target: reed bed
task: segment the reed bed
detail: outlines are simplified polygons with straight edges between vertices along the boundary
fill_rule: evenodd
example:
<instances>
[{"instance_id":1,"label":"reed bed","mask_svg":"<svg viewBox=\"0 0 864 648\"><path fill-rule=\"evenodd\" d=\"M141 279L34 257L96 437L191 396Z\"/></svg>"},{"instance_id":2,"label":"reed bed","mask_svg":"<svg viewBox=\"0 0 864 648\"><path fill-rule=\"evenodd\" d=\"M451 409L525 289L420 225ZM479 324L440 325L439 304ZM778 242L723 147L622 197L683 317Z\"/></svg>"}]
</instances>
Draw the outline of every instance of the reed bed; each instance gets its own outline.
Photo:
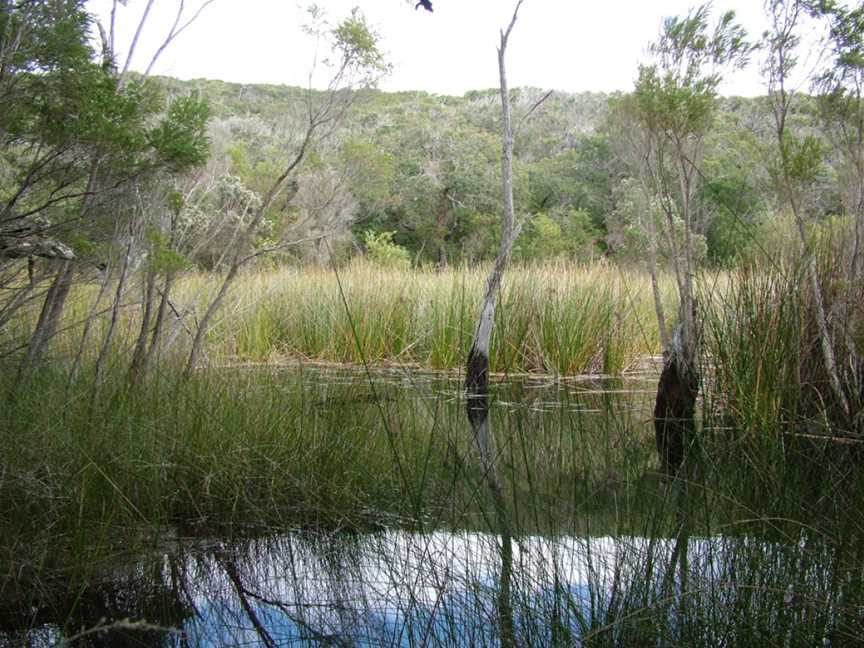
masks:
<instances>
[{"instance_id":1,"label":"reed bed","mask_svg":"<svg viewBox=\"0 0 864 648\"><path fill-rule=\"evenodd\" d=\"M404 364L439 370L461 369L467 356L488 269L482 266L435 269L389 269L358 259L339 270L319 266L251 269L238 278L208 332L204 352L211 365L248 361L263 362L301 359L330 363ZM516 267L506 275L500 301L490 360L492 372L552 374L562 376L592 373L621 374L647 355L659 354L659 338L648 276L603 262L580 265L563 263ZM87 282L76 285L52 348L55 358L73 358L81 347L82 324L93 310L98 313L82 351L85 359L94 359L108 322L108 296L95 309L93 304L100 287ZM217 274L189 273L175 285L168 339L171 354L182 356L200 317L222 280ZM114 345L118 358L132 346L136 334L142 288L133 282L125 293ZM37 302L6 327L0 339L7 350L23 346L38 316ZM674 286L668 278L661 281L669 313L674 313Z\"/></svg>"},{"instance_id":2,"label":"reed bed","mask_svg":"<svg viewBox=\"0 0 864 648\"><path fill-rule=\"evenodd\" d=\"M665 485L657 474L651 411L655 381L614 378L567 381L559 376L588 372L621 373L642 354L658 352L648 278L601 265L521 267L509 274L502 297L492 361L496 371L558 374L552 378L493 382L491 424L517 566L510 595L519 645L797 645L851 645L860 640L863 584L859 558L864 537L859 439L831 399L814 335L813 304L798 266L746 267L732 274L703 278L704 404L680 478ZM503 533L483 470L476 458L458 376L396 368L364 372L282 367L287 357L334 363L413 364L445 369L462 365L485 275L483 268L396 271L359 263L335 272L321 268L259 270L242 276L207 341L209 366L183 380L169 357L140 385L127 381L122 353L136 331L133 292L120 329L114 364L95 399L89 354L78 377L69 377L66 362L45 363L17 384L12 363L0 375L4 414L0 419L0 562L5 586L47 592L59 573L63 591L83 591L130 552L186 534L220 537L220 547L249 534L278 535L293 527L346 531L349 543L372 529L406 529L417 537L425 560L428 533L451 528L471 535L479 530L504 565ZM445 560L439 583L445 645L500 645L499 589L472 568L459 573ZM570 588L556 572L526 582L523 560L599 560L599 534L634 547L589 570L587 585ZM855 320L861 295L821 258L826 306ZM90 311L94 287L81 285L53 354L69 358L80 338L70 325ZM434 622L413 606L428 589L417 589L398 601L407 632L422 644ZM201 305L216 287L214 278L189 275L177 288L176 303ZM447 596L463 590L479 594L473 626L447 614L462 612ZM861 392L852 370L843 374L850 397ZM86 607L84 594L73 599L67 620ZM33 608L23 596L25 636ZM95 613L67 632L100 621ZM849 339L860 344L862 328L852 327ZM243 359L267 361L265 366L242 366ZM90 340L98 340L105 322L99 320ZM850 340L836 337L838 357ZM216 555L223 569L231 548Z\"/></svg>"},{"instance_id":3,"label":"reed bed","mask_svg":"<svg viewBox=\"0 0 864 648\"><path fill-rule=\"evenodd\" d=\"M340 363L401 363L436 369L459 369L467 357L487 272L485 267L409 271L383 268L364 262L354 262L337 274L329 268L282 269L248 274L234 292L237 301L213 330L209 341L211 353L240 359L265 360L286 356ZM659 340L647 277L603 263L580 267L564 263L515 269L508 274L502 291L490 361L493 372L571 375L590 373L619 374L632 366L642 356L659 353ZM191 277L182 289L189 292L205 279ZM671 301L670 284L664 286Z\"/></svg>"},{"instance_id":4,"label":"reed bed","mask_svg":"<svg viewBox=\"0 0 864 648\"><path fill-rule=\"evenodd\" d=\"M420 524L426 528L482 524L490 505L480 464L476 460L458 381L434 374L378 373L371 383L356 372L255 368L201 371L185 382L176 373L157 374L147 385L131 386L121 376L109 376L97 401L92 400L92 381L83 377L70 384L64 372L45 369L18 386L0 421L0 452L4 458L0 486L0 564L9 575L27 563L43 574L113 558L116 553L160 538L172 527L183 533L246 533L295 525L347 529ZM609 499L636 501L634 486L654 467L653 444L642 407L631 412L632 402L597 395L590 387L568 387L553 384L548 388L498 385L491 419L497 436L508 500L520 513L519 524L536 532L557 530L573 516L604 509ZM14 372L4 372L3 394L11 394Z\"/></svg>"}]
</instances>

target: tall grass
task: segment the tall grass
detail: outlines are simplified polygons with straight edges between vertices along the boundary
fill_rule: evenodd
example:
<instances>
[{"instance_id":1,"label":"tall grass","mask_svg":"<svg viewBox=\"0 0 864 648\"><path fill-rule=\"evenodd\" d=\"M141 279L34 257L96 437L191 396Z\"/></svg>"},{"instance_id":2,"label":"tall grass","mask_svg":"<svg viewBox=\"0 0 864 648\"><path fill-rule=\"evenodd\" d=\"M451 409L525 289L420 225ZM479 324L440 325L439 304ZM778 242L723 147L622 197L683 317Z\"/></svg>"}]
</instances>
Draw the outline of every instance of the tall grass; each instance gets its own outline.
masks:
<instances>
[{"instance_id":1,"label":"tall grass","mask_svg":"<svg viewBox=\"0 0 864 648\"><path fill-rule=\"evenodd\" d=\"M806 282L806 262L794 260L755 263L739 270L724 290L715 295L715 306L703 312L711 375L705 391L707 413L701 442L708 445L718 490L727 493L726 502L739 508L733 517L758 518L766 510L777 519L766 526L788 528L780 520L787 520L792 527L816 525L827 535L839 538L855 527L863 527L861 517L843 512L859 509L862 480L860 465L864 442L862 434L862 373L858 361L864 348L864 313L861 308L864 287L859 280L849 281L842 247L830 240L818 242L817 261L826 311L830 313L831 340L838 363L841 385L853 410L848 417L832 390L822 354L814 297Z\"/></svg>"},{"instance_id":2,"label":"tall grass","mask_svg":"<svg viewBox=\"0 0 864 648\"><path fill-rule=\"evenodd\" d=\"M338 271L348 308L344 305L334 270L324 267L252 269L239 278L205 339L205 354L213 364L302 359L333 363L409 364L434 369L455 369L465 365L487 273L483 267L460 267L441 270L384 268L360 259ZM659 354L659 339L647 276L602 263L584 266L560 263L516 268L505 280L492 347L491 368L496 372L574 375L589 373L620 374L647 354ZM219 278L208 274L190 274L176 284L174 294L175 312L185 314L182 324L173 315L169 328L179 331L171 351L181 354L199 315L214 292ZM78 349L81 327L98 290L92 285L76 286L53 350L56 357L73 357ZM134 285L124 297L123 317L115 345L118 355L134 341L140 292ZM25 342L39 312L25 312L1 334L6 348ZM90 335L99 341L104 323L101 318ZM671 282L665 281L665 295L672 300ZM91 342L85 347L85 356L99 345Z\"/></svg>"},{"instance_id":3,"label":"tall grass","mask_svg":"<svg viewBox=\"0 0 864 648\"><path fill-rule=\"evenodd\" d=\"M398 369L375 371L370 381L349 371L240 366L233 360L301 357L334 362L414 363L442 369L462 364L484 273L470 269L406 273L359 265L341 271L347 313L331 270L283 270L249 273L207 341L212 365L183 382L169 364L158 367L150 381L132 386L118 368L94 401L87 371L70 384L63 363L46 363L16 386L9 370L0 379L5 414L0 419L0 568L26 587L43 575L83 570L89 580L99 564L115 564L118 552L163 540L169 527L182 534L274 533L296 526L349 530L402 526L417 532L417 556L428 558L437 528L492 532L479 540L497 548L494 506L474 450L458 377ZM858 637L864 592L859 558L864 542L864 485L854 429L836 412L814 339L813 307L796 265L750 267L712 284L702 304L707 375L699 430L679 480L665 485L658 480L651 421L654 381L536 379L493 383L491 422L517 559L512 602L519 641L525 645L778 645L853 644ZM503 292L492 362L497 371L570 374L620 371L657 345L647 280L608 268L547 267L514 271ZM424 644L434 629L443 645L495 645L496 569L465 564L445 554L431 583L411 580L396 607L402 634ZM824 257L822 276L832 312L855 314L854 290ZM272 582L255 565L288 574L290 567L253 553L244 567L246 590ZM337 594L358 581L365 570L325 551ZM225 583L226 548L193 582ZM211 287L200 276L179 287L178 300L189 300ZM272 604L275 593L262 588L258 604L277 622L286 609ZM586 568L588 582L574 588L562 566L578 563ZM623 548L609 556L598 535L617 537ZM438 598L432 616L418 602L432 590ZM346 606L338 597L334 607L352 618L371 618ZM381 536L352 536L357 547ZM374 558L385 566L404 553ZM848 341L836 338L838 356Z\"/></svg>"},{"instance_id":4,"label":"tall grass","mask_svg":"<svg viewBox=\"0 0 864 648\"><path fill-rule=\"evenodd\" d=\"M396 372L376 374L374 389L359 374L264 368L203 371L184 382L172 372L157 375L145 386L130 386L121 375L108 381L99 400L91 401L91 382L83 378L69 386L65 374L48 369L35 373L6 404L0 427L3 472L0 476L0 555L11 562L48 560L57 568L80 550L86 557L117 545L114 540L152 536L175 524L184 529L265 529L293 524L351 528L413 520L429 525L478 523L487 504L482 477L472 458L473 447L458 380ZM598 505L598 497L633 483L652 462L651 442L641 415L634 418L644 432L607 436L605 413L617 406L592 393L570 395L570 388L553 385L514 409L523 395L505 386L495 389L501 404L492 409L506 463L509 497L532 516L525 518L536 528L552 529L581 507ZM618 470L626 453L639 462ZM12 392L8 372L2 385L4 395Z\"/></svg>"},{"instance_id":5,"label":"tall grass","mask_svg":"<svg viewBox=\"0 0 864 648\"><path fill-rule=\"evenodd\" d=\"M482 295L485 273L482 268L456 268L439 271L387 269L357 261L340 273L349 311L343 306L334 273L326 268L286 269L250 275L236 293L243 296L211 336L211 348L227 355L260 360L282 354L325 361L355 363L362 361L414 364L435 369L459 368L465 361ZM560 264L516 269L504 284L490 363L493 371L552 373L566 376L591 372L620 373L642 356L660 351L646 277L621 271L610 265L578 266ZM354 339L349 318L356 328L359 344Z\"/></svg>"}]
</instances>

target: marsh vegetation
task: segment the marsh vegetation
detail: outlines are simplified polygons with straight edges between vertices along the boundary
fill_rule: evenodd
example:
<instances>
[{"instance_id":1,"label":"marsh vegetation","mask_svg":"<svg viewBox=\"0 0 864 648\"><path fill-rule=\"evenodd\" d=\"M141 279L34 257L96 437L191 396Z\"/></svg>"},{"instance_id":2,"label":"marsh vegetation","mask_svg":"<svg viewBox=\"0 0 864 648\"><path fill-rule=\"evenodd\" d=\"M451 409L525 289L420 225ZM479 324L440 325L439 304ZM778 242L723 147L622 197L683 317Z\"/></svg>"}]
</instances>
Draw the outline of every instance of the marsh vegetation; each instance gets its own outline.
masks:
<instances>
[{"instance_id":1,"label":"marsh vegetation","mask_svg":"<svg viewBox=\"0 0 864 648\"><path fill-rule=\"evenodd\" d=\"M864 7L774 0L765 3L771 26L757 49L733 16L704 7L665 21L630 95L570 95L507 87L505 52L519 39L519 0L499 43L500 89L450 97L374 90L389 67L359 10L337 23L311 8L306 33L332 52L322 63L330 79L321 91L151 78L117 58L114 25L97 27L83 2L49 1L0 5L0 645L668 646L856 646L864 636L863 362L864 106L861 102ZM826 28L825 54L806 95L791 91L803 29ZM746 64L759 57L768 96L751 99L717 97L720 76ZM164 46L194 21L183 5Z\"/></svg>"}]
</instances>

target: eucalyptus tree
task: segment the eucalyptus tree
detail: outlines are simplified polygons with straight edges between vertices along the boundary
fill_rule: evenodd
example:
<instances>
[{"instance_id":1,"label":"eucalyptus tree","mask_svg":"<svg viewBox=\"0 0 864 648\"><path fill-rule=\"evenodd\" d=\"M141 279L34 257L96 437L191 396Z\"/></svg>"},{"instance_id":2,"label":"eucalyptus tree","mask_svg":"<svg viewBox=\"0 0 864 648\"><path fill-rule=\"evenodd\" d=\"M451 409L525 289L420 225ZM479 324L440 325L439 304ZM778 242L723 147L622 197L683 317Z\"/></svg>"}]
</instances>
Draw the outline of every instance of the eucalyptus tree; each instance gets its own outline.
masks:
<instances>
[{"instance_id":1,"label":"eucalyptus tree","mask_svg":"<svg viewBox=\"0 0 864 648\"><path fill-rule=\"evenodd\" d=\"M834 321L841 334L846 360L840 369L849 399L849 414L855 417L864 405L861 388L864 383L864 368L855 340L855 330L861 326L860 306L864 288L864 264L862 260L864 237L864 3L860 2L852 8L820 5L820 10L828 19L830 27L828 42L829 59L827 69L814 80L824 130L834 150L834 166L844 208L852 222L851 249L844 272L847 289L843 299L836 299L829 318Z\"/></svg>"},{"instance_id":2,"label":"eucalyptus tree","mask_svg":"<svg viewBox=\"0 0 864 648\"><path fill-rule=\"evenodd\" d=\"M677 326L664 351L664 364L659 383L654 412L655 428L662 467L668 475L675 475L683 459L687 437L694 431L694 411L700 380L697 311L694 290L696 267L696 241L701 215L697 198L705 140L717 108L717 89L724 72L745 66L752 48L742 27L735 22L734 12L725 12L710 26L710 5L703 5L684 16L665 18L660 36L650 47L651 63L640 66L633 99L636 116L644 131L643 160L646 182L662 216L662 229L658 234L666 240L672 255L672 268L677 285L679 301Z\"/></svg>"},{"instance_id":3,"label":"eucalyptus tree","mask_svg":"<svg viewBox=\"0 0 864 648\"><path fill-rule=\"evenodd\" d=\"M852 218L854 224L853 247L849 267L850 279L858 279L862 270L861 250L864 233L864 3L859 2L853 9L840 6L821 6L821 11L828 18L830 26L828 45L829 60L826 70L816 78L814 82L825 131L839 158L837 165L837 177L845 210Z\"/></svg>"}]
</instances>

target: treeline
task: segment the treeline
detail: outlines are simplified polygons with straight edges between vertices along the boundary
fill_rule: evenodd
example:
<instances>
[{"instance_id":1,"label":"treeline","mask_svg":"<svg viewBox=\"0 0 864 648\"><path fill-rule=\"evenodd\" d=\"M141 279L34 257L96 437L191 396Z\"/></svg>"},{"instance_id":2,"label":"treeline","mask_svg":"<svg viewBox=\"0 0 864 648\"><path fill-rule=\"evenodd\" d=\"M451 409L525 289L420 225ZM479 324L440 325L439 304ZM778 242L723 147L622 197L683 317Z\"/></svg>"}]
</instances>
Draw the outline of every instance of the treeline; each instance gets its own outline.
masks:
<instances>
[{"instance_id":1,"label":"treeline","mask_svg":"<svg viewBox=\"0 0 864 648\"><path fill-rule=\"evenodd\" d=\"M385 262L442 265L491 259L498 247L495 223L500 213L500 119L497 90L473 91L459 98L418 92L388 93L370 90L361 94L341 130L311 158L297 178L297 194L269 211L260 238L303 240L281 252L298 261L325 261L332 252L342 258L363 252ZM626 260L643 256L647 243L645 228L637 215L644 201L636 186L638 175L626 150L629 125L622 109L629 95L547 93L534 87L512 90L515 116L531 114L520 124L515 145L514 175L517 212L529 219L514 249L514 259L528 261L564 258L584 261L604 255ZM716 115L706 137L695 223L702 260L726 268L757 249L781 250L788 243L790 223L773 197L771 162L774 155L773 124L768 98L719 98ZM211 159L185 207L190 219L212 222L221 207L212 187L242 187L260 193L301 125L307 90L293 87L233 84L219 81L158 79L174 95L204 97L214 113L210 123ZM836 181L835 158L821 132L817 99L804 95L796 105L788 127L802 134L813 134L824 146L822 163L812 197L816 222L846 213ZM204 269L217 266L223 246L218 236L211 246L204 246L192 260Z\"/></svg>"},{"instance_id":2,"label":"treeline","mask_svg":"<svg viewBox=\"0 0 864 648\"><path fill-rule=\"evenodd\" d=\"M340 196L320 188L342 186L325 160L326 146L355 102L358 89L372 87L387 69L373 33L356 10L337 23L328 22L319 11L311 11L306 31L332 52L325 66L331 74L330 91L309 96L281 121L212 120L208 99L199 93L166 91L166 84L132 71L133 56L149 56L149 71L162 52L209 4L192 13L181 1L174 25L155 52L135 52L139 34L148 27L146 10L131 44L115 43L115 18L123 20L126 3L114 4L109 24L100 24L82 0L48 0L0 5L0 327L4 357L19 356L18 377L23 380L44 356L50 342L65 328L79 333L77 349L70 356L72 380L86 364L94 367L94 399L104 379L117 339L119 324L130 300L141 308L131 350L130 378L136 382L183 328L192 338L187 365L194 367L210 322L241 268L263 255L291 247L279 217L295 212L294 195L304 207L323 214ZM202 300L176 305L171 293L180 274L196 266L225 270L219 287L197 314ZM69 298L81 286L97 286L94 299ZM166 330L170 312L174 332ZM320 177L319 187L307 180Z\"/></svg>"}]
</instances>

